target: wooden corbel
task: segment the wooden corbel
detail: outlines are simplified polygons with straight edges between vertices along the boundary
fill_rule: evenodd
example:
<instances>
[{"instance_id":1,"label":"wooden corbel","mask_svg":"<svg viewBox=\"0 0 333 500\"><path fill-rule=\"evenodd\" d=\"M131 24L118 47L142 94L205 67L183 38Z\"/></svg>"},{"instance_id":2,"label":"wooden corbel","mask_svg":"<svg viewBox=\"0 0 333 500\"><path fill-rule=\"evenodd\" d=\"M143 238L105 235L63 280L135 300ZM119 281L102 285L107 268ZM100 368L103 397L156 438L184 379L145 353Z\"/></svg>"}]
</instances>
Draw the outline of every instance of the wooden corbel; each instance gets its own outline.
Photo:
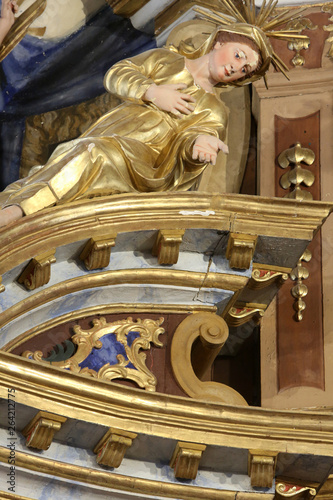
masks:
<instances>
[{"instance_id":1,"label":"wooden corbel","mask_svg":"<svg viewBox=\"0 0 333 500\"><path fill-rule=\"evenodd\" d=\"M23 430L22 433L26 438L26 446L42 450L47 450L50 446L54 437L54 434L60 430L62 423L66 422L67 418L54 414L42 411L39 411L36 415Z\"/></svg>"},{"instance_id":2,"label":"wooden corbel","mask_svg":"<svg viewBox=\"0 0 333 500\"><path fill-rule=\"evenodd\" d=\"M206 446L199 444L182 442L178 442L175 449L170 463L170 467L174 469L174 474L176 478L186 479L190 479L194 480L196 478L202 453L206 448Z\"/></svg>"},{"instance_id":3,"label":"wooden corbel","mask_svg":"<svg viewBox=\"0 0 333 500\"><path fill-rule=\"evenodd\" d=\"M107 267L109 265L112 247L114 247L117 234L113 233L101 238L91 238L87 243L81 253L79 258L84 262L85 266L89 270L93 270Z\"/></svg>"},{"instance_id":4,"label":"wooden corbel","mask_svg":"<svg viewBox=\"0 0 333 500\"><path fill-rule=\"evenodd\" d=\"M278 452L271 452L260 450L249 450L248 461L248 474L251 479L251 487L272 487L275 474L275 472Z\"/></svg>"},{"instance_id":5,"label":"wooden corbel","mask_svg":"<svg viewBox=\"0 0 333 500\"><path fill-rule=\"evenodd\" d=\"M27 290L33 290L42 286L48 283L50 279L51 273L51 264L56 262L55 253L54 249L39 255L30 260L29 264L25 268L18 278L18 283L23 284Z\"/></svg>"},{"instance_id":6,"label":"wooden corbel","mask_svg":"<svg viewBox=\"0 0 333 500\"><path fill-rule=\"evenodd\" d=\"M257 235L240 234L236 233L230 233L226 252L226 256L229 261L230 268L245 269L249 269L252 261L256 245L257 239Z\"/></svg>"},{"instance_id":7,"label":"wooden corbel","mask_svg":"<svg viewBox=\"0 0 333 500\"><path fill-rule=\"evenodd\" d=\"M179 256L179 250L185 230L160 230L158 233L152 252L153 255L158 257L158 261L160 265L169 265L176 264L178 260Z\"/></svg>"},{"instance_id":8,"label":"wooden corbel","mask_svg":"<svg viewBox=\"0 0 333 500\"><path fill-rule=\"evenodd\" d=\"M107 432L94 448L94 453L97 455L96 460L99 465L104 465L115 468L120 466L127 450L132 444L134 439L137 437L137 434L119 429L110 428Z\"/></svg>"}]
</instances>

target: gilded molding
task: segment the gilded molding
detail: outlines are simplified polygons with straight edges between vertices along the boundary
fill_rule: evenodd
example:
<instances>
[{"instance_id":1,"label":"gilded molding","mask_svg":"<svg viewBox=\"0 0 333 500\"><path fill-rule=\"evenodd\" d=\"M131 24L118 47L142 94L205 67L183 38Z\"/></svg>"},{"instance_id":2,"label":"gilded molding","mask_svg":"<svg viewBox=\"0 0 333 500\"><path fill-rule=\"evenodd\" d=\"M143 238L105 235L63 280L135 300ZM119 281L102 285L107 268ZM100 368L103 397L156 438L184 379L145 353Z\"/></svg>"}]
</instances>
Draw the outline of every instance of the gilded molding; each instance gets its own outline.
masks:
<instances>
[{"instance_id":1,"label":"gilded molding","mask_svg":"<svg viewBox=\"0 0 333 500\"><path fill-rule=\"evenodd\" d=\"M226 253L226 257L229 261L230 268L245 269L249 269L254 253L256 245L257 239L257 235L242 234L230 233Z\"/></svg>"},{"instance_id":2,"label":"gilded molding","mask_svg":"<svg viewBox=\"0 0 333 500\"><path fill-rule=\"evenodd\" d=\"M29 330L18 336L3 346L1 350L7 352L11 352L16 348L27 341L54 327L67 323L67 322L96 315L100 315L124 313L128 314L139 313L145 313L174 314L184 314L200 312L207 312L216 313L216 306L197 305L197 306L177 304L173 305L159 304L144 304L140 303L124 304L116 304L109 304L80 309L55 318L50 319Z\"/></svg>"},{"instance_id":3,"label":"gilded molding","mask_svg":"<svg viewBox=\"0 0 333 500\"><path fill-rule=\"evenodd\" d=\"M152 252L153 255L158 257L158 263L161 265L169 265L176 264L178 260L179 256L179 250L185 230L160 230L157 235L157 236Z\"/></svg>"},{"instance_id":4,"label":"gilded molding","mask_svg":"<svg viewBox=\"0 0 333 500\"><path fill-rule=\"evenodd\" d=\"M295 300L293 308L296 312L295 317L296 321L302 321L303 317L303 312L306 307L306 302L302 299L308 294L308 290L307 286L302 282L309 277L309 272L307 268L303 266L302 262L309 262L312 257L311 251L307 248L298 261L297 266L292 270L290 274L290 278L294 281L296 281L296 285L292 286L291 293Z\"/></svg>"},{"instance_id":5,"label":"gilded molding","mask_svg":"<svg viewBox=\"0 0 333 500\"><path fill-rule=\"evenodd\" d=\"M126 421L126 431L135 432L139 429L144 434L158 436L180 441L205 443L207 445L235 446L242 449L262 449L266 451L311 454L315 446L317 454L324 456L333 456L333 410L317 411L310 409L305 411L275 410L254 407L225 405L212 400L209 405L204 401L178 397L134 389L110 382L85 377L0 351L0 397L7 398L9 388L16 388L16 402L64 416L94 423L107 427L123 428Z\"/></svg>"},{"instance_id":6,"label":"gilded molding","mask_svg":"<svg viewBox=\"0 0 333 500\"><path fill-rule=\"evenodd\" d=\"M26 437L26 446L42 450L47 450L50 446L54 438L54 434L60 430L62 424L68 420L65 417L43 411L39 411L35 416L22 431L22 435Z\"/></svg>"},{"instance_id":7,"label":"gilded molding","mask_svg":"<svg viewBox=\"0 0 333 500\"><path fill-rule=\"evenodd\" d=\"M294 147L284 150L278 157L278 163L281 168L286 169L287 167L291 167L291 169L281 176L280 181L281 187L286 190L292 188L283 198L290 198L298 200L312 200L312 195L309 191L305 191L301 186L303 184L308 187L312 186L315 180L314 174L309 170L302 167L301 163L305 163L308 165L312 165L315 160L315 155L313 151L307 148L303 148L298 141Z\"/></svg>"},{"instance_id":8,"label":"gilded molding","mask_svg":"<svg viewBox=\"0 0 333 500\"><path fill-rule=\"evenodd\" d=\"M223 490L164 482L113 473L111 475L109 471L97 470L66 463L38 456L28 454L16 451L15 462L16 466L28 470L35 471L39 473L63 478L85 484L90 484L104 488L114 489L120 491L125 491L148 496L152 495L185 500L234 500L238 491ZM252 492L254 493L245 493L241 496L243 500L273 500L273 495L262 493ZM8 448L0 447L0 462L8 463Z\"/></svg>"},{"instance_id":9,"label":"gilded molding","mask_svg":"<svg viewBox=\"0 0 333 500\"><path fill-rule=\"evenodd\" d=\"M5 287L2 283L2 278L0 275L0 293L4 292L5 291Z\"/></svg>"},{"instance_id":10,"label":"gilded molding","mask_svg":"<svg viewBox=\"0 0 333 500\"><path fill-rule=\"evenodd\" d=\"M5 37L0 45L0 62L11 52L27 33L31 24L42 14L45 9L46 5L46 0L35 0L22 14L17 17L14 24L9 31ZM17 3L20 5L20 2Z\"/></svg>"},{"instance_id":11,"label":"gilded molding","mask_svg":"<svg viewBox=\"0 0 333 500\"><path fill-rule=\"evenodd\" d=\"M73 373L84 375L102 380L106 380L110 381L119 378L132 380L140 387L150 391L156 391L157 380L147 367L145 363L146 355L140 350L149 350L151 343L161 348L163 345L158 338L160 334L164 333L164 329L160 327L163 321L163 317L156 321L149 319L142 320L138 318L134 322L131 317L108 324L104 317L92 320L93 326L90 330L84 330L78 325L73 327L75 334L71 337L71 341L78 346L76 352L69 358L63 361L50 361L53 366L67 370ZM109 334L116 336L116 341L122 345L127 356L118 353L117 357L118 363L111 365L107 363L100 367L98 371L88 367L81 368L80 364L91 354L94 348L99 349L103 349L103 343L100 339ZM26 358L35 360L45 365L50 363L43 358L43 351L26 351L21 355ZM132 332L138 333L138 335L129 346L127 336ZM128 367L131 363L135 368Z\"/></svg>"},{"instance_id":12,"label":"gilded molding","mask_svg":"<svg viewBox=\"0 0 333 500\"><path fill-rule=\"evenodd\" d=\"M176 226L186 229L207 229L285 238L312 240L313 236L333 208L332 203L307 201L300 205L298 201L275 198L230 194L210 195L193 192L171 193L143 193L134 197L125 194L78 201L65 205L61 205L24 217L1 232L2 242L0 250L0 275L27 260L46 251L66 244L91 238L98 239L111 232L127 232L140 230L172 229Z\"/></svg>"},{"instance_id":13,"label":"gilded molding","mask_svg":"<svg viewBox=\"0 0 333 500\"><path fill-rule=\"evenodd\" d=\"M276 492L274 500L283 500L287 499L296 500L312 500L317 495L317 491L315 487L296 484L294 482L277 480L275 488Z\"/></svg>"},{"instance_id":14,"label":"gilded molding","mask_svg":"<svg viewBox=\"0 0 333 500\"><path fill-rule=\"evenodd\" d=\"M193 480L196 478L198 470L201 457L203 452L206 448L206 446L201 444L181 442L177 442L173 455L170 462L170 467L174 469L174 474L176 478Z\"/></svg>"},{"instance_id":15,"label":"gilded molding","mask_svg":"<svg viewBox=\"0 0 333 500\"><path fill-rule=\"evenodd\" d=\"M112 271L113 272L104 271L97 273L93 273L56 284L36 293L32 296L25 299L0 313L0 328L17 317L53 300L84 289L122 284L160 284L172 286L178 286L198 288L216 288L234 291L242 288L246 285L248 278L242 276L230 275L219 273L205 273L184 271L169 269L160 269L136 269Z\"/></svg>"},{"instance_id":16,"label":"gilded molding","mask_svg":"<svg viewBox=\"0 0 333 500\"><path fill-rule=\"evenodd\" d=\"M247 405L246 401L237 391L226 385L215 382L203 382L197 377L192 364L192 349L195 342L198 338L204 337L203 343L200 347L203 354L202 365L208 366L204 356L206 355L208 360L208 364L211 364L228 337L228 330L224 320L215 314L207 313L197 313L184 319L177 328L174 334L171 347L171 362L174 375L179 385L190 397L201 400L240 405ZM211 344L208 350L213 346L212 355L207 354L204 348L207 343Z\"/></svg>"},{"instance_id":17,"label":"gilded molding","mask_svg":"<svg viewBox=\"0 0 333 500\"><path fill-rule=\"evenodd\" d=\"M27 290L34 290L48 283L50 279L51 273L51 264L56 262L55 254L55 250L53 248L52 250L36 256L29 263L25 268L17 279L18 283L23 284Z\"/></svg>"},{"instance_id":18,"label":"gilded molding","mask_svg":"<svg viewBox=\"0 0 333 500\"><path fill-rule=\"evenodd\" d=\"M115 246L116 234L110 234L100 239L96 239L92 238L88 241L81 253L79 258L84 262L85 266L88 270L93 270L107 267L109 265L111 253L111 249Z\"/></svg>"},{"instance_id":19,"label":"gilded molding","mask_svg":"<svg viewBox=\"0 0 333 500\"><path fill-rule=\"evenodd\" d=\"M268 452L261 450L249 450L248 461L248 474L251 478L251 487L272 487L275 473L277 458L277 453Z\"/></svg>"},{"instance_id":20,"label":"gilded molding","mask_svg":"<svg viewBox=\"0 0 333 500\"><path fill-rule=\"evenodd\" d=\"M18 495L15 493L11 493L3 491L0 491L0 496L1 500L34 500L30 497L31 498L20 496L22 495Z\"/></svg>"},{"instance_id":21,"label":"gilded molding","mask_svg":"<svg viewBox=\"0 0 333 500\"><path fill-rule=\"evenodd\" d=\"M233 307L229 309L229 310L225 316L225 319L229 327L230 326L237 327L251 320L252 320L258 323L263 316L267 307L267 304L253 304L249 303L245 304L240 303L236 303Z\"/></svg>"},{"instance_id":22,"label":"gilded molding","mask_svg":"<svg viewBox=\"0 0 333 500\"><path fill-rule=\"evenodd\" d=\"M254 264L252 273L249 282L247 286L251 289L255 290L259 290L267 287L273 284L280 286L288 279L291 268L280 268L276 267L257 264Z\"/></svg>"},{"instance_id":23,"label":"gilded molding","mask_svg":"<svg viewBox=\"0 0 333 500\"><path fill-rule=\"evenodd\" d=\"M114 13L120 16L127 18L131 17L133 15L145 5L150 1L148 0L105 0L112 8Z\"/></svg>"},{"instance_id":24,"label":"gilded molding","mask_svg":"<svg viewBox=\"0 0 333 500\"><path fill-rule=\"evenodd\" d=\"M127 450L132 444L134 439L137 437L137 434L113 428L110 428L94 448L94 453L97 455L96 460L98 464L116 468L120 466Z\"/></svg>"}]
</instances>

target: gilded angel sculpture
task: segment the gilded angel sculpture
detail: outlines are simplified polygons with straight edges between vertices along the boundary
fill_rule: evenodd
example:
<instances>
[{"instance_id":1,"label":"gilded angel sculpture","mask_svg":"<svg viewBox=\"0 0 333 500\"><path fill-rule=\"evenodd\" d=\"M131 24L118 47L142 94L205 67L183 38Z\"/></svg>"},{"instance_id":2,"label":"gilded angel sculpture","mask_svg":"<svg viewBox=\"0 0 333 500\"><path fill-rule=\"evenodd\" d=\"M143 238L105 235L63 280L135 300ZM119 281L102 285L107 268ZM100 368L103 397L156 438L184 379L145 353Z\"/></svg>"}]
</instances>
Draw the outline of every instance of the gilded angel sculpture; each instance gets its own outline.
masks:
<instances>
[{"instance_id":1,"label":"gilded angel sculpture","mask_svg":"<svg viewBox=\"0 0 333 500\"><path fill-rule=\"evenodd\" d=\"M123 99L124 103L104 115L79 138L58 146L44 167L35 167L29 176L10 185L0 196L0 226L50 206L89 197L131 192L135 193L165 191L187 190L191 188L209 163L215 164L218 151L228 152L224 142L227 124L227 112L219 97L218 88L231 85L243 85L265 76L271 62L283 72L286 67L274 52L268 38L277 34L291 38L298 36L289 32L271 32L272 27L286 21L285 17L277 16L276 21L266 22L276 4L270 3L262 8L256 18L254 2L245 2L239 12L228 0L222 2L232 18L215 12L206 15L217 24L211 24L211 32L205 35L205 40L197 47L184 41L177 47L155 49L115 64L106 74L104 83L107 90Z\"/></svg>"}]
</instances>

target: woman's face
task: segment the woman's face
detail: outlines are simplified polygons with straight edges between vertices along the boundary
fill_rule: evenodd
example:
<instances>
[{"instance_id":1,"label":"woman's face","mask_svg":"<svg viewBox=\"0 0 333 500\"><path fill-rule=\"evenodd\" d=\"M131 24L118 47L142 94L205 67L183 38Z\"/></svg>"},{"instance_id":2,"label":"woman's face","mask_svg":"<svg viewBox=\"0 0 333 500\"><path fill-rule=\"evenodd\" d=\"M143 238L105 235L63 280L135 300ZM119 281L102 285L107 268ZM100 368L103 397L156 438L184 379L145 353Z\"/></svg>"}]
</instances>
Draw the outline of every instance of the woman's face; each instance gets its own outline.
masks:
<instances>
[{"instance_id":1,"label":"woman's face","mask_svg":"<svg viewBox=\"0 0 333 500\"><path fill-rule=\"evenodd\" d=\"M256 70L258 65L259 57L258 53L251 48L246 44L235 42L228 42L224 43L216 42L214 48L209 55L209 75L210 82L214 85L220 82L229 82L237 80Z\"/></svg>"}]
</instances>

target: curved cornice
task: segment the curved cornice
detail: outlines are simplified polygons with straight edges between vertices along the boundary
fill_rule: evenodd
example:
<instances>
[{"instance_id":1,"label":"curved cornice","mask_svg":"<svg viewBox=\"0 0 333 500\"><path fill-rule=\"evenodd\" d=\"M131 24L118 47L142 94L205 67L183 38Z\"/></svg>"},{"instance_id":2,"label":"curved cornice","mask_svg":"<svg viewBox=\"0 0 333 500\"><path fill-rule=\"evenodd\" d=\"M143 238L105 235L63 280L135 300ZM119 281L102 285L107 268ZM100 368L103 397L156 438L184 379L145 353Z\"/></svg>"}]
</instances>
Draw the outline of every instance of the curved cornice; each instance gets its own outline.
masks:
<instances>
[{"instance_id":1,"label":"curved cornice","mask_svg":"<svg viewBox=\"0 0 333 500\"><path fill-rule=\"evenodd\" d=\"M155 284L172 286L202 288L215 288L234 291L240 290L248 282L248 278L241 276L218 273L212 273L208 275L204 273L165 269L140 269L128 270L123 270L98 272L89 274L61 282L40 291L28 297L9 308L0 314L0 328L21 315L56 299L81 290L120 284Z\"/></svg>"},{"instance_id":2,"label":"curved cornice","mask_svg":"<svg viewBox=\"0 0 333 500\"><path fill-rule=\"evenodd\" d=\"M32 257L53 248L93 237L97 238L112 232L120 233L142 230L203 228L285 238L311 240L315 232L332 210L333 204L321 202L301 201L240 195L212 195L190 192L182 193L144 193L133 196L125 194L74 202L70 204L54 207L23 218L1 231L0 274L5 272Z\"/></svg>"},{"instance_id":3,"label":"curved cornice","mask_svg":"<svg viewBox=\"0 0 333 500\"><path fill-rule=\"evenodd\" d=\"M157 436L176 440L249 449L264 449L268 451L308 454L316 450L316 455L333 456L333 421L331 412L309 411L281 411L250 407L240 407L215 403L207 403L189 399L157 393L150 393L70 373L54 367L41 365L36 362L0 351L0 396L7 398L7 389L14 387L16 391L16 402L24 404L38 409L97 424L121 429L125 426L128 431Z\"/></svg>"}]
</instances>

